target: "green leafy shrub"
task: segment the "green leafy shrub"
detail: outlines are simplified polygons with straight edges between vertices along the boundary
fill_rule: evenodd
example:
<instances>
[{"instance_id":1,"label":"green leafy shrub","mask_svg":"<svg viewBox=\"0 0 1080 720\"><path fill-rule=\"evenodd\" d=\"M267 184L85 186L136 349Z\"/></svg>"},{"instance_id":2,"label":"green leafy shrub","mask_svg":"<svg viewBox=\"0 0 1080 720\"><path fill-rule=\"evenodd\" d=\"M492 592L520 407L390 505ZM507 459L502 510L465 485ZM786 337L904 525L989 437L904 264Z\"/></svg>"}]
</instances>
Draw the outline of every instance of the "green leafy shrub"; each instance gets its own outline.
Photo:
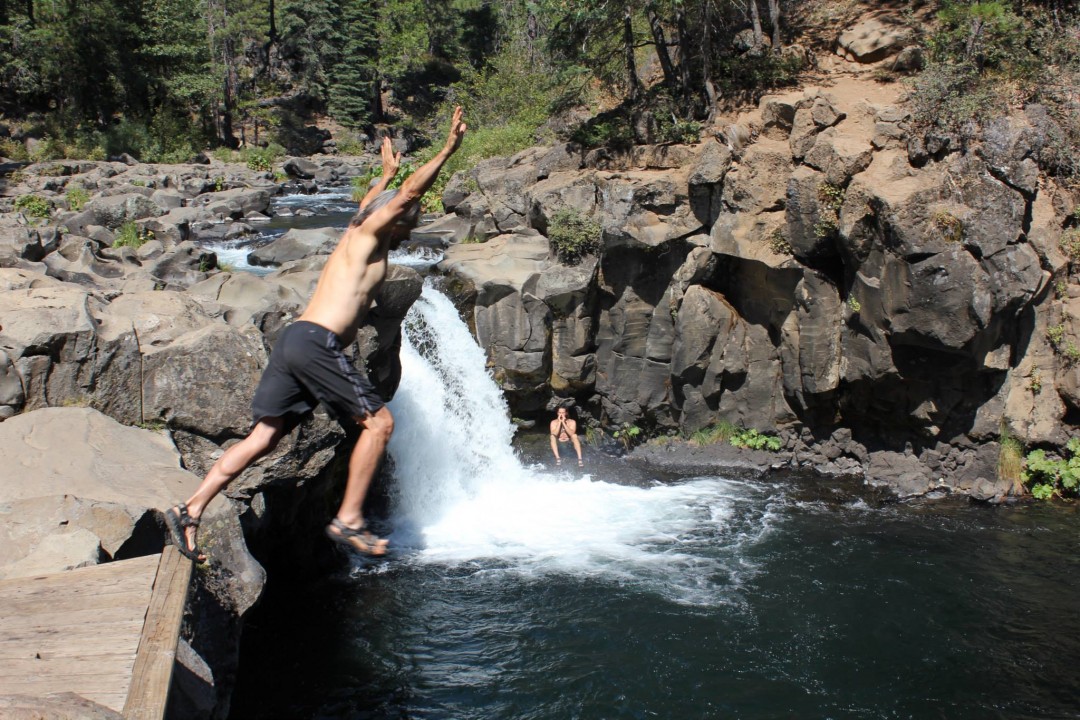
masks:
<instances>
[{"instance_id":1,"label":"green leafy shrub","mask_svg":"<svg viewBox=\"0 0 1080 720\"><path fill-rule=\"evenodd\" d=\"M861 313L861 304L857 298L853 295L849 295L846 302L851 311L855 314Z\"/></svg>"},{"instance_id":2,"label":"green leafy shrub","mask_svg":"<svg viewBox=\"0 0 1080 720\"><path fill-rule=\"evenodd\" d=\"M88 191L80 185L75 184L69 187L66 192L65 196L69 207L72 211L79 212L83 210L90 197Z\"/></svg>"},{"instance_id":3,"label":"green leafy shrub","mask_svg":"<svg viewBox=\"0 0 1080 720\"><path fill-rule=\"evenodd\" d=\"M1050 499L1054 497L1076 496L1080 480L1080 438L1071 438L1065 448L1066 458L1048 456L1044 450L1035 450L1027 455L1022 474L1023 483L1028 486L1033 496L1039 499Z\"/></svg>"},{"instance_id":4,"label":"green leafy shrub","mask_svg":"<svg viewBox=\"0 0 1080 720\"><path fill-rule=\"evenodd\" d=\"M741 430L731 437L729 441L734 447L747 448L757 450L779 451L782 446L780 438L776 436L765 434L753 429Z\"/></svg>"},{"instance_id":5,"label":"green leafy shrub","mask_svg":"<svg viewBox=\"0 0 1080 720\"><path fill-rule=\"evenodd\" d=\"M0 139L0 157L4 157L17 162L29 161L29 155L25 146L20 142L8 138Z\"/></svg>"},{"instance_id":6,"label":"green leafy shrub","mask_svg":"<svg viewBox=\"0 0 1080 720\"><path fill-rule=\"evenodd\" d=\"M275 158L273 151L268 148L256 148L252 149L248 149L240 154L248 169L260 172L268 172L272 171Z\"/></svg>"},{"instance_id":7,"label":"green leafy shrub","mask_svg":"<svg viewBox=\"0 0 1080 720\"><path fill-rule=\"evenodd\" d=\"M594 254L601 249L601 226L574 208L564 208L555 212L550 221L547 233L551 246L561 261L574 264L587 255Z\"/></svg>"},{"instance_id":8,"label":"green leafy shrub","mask_svg":"<svg viewBox=\"0 0 1080 720\"><path fill-rule=\"evenodd\" d=\"M621 443L628 452L632 448L636 440L642 433L642 429L635 425L628 423L624 423L612 433L612 437Z\"/></svg>"},{"instance_id":9,"label":"green leafy shrub","mask_svg":"<svg viewBox=\"0 0 1080 720\"><path fill-rule=\"evenodd\" d=\"M127 221L118 230L112 244L113 248L124 247L131 247L136 248L140 247L148 241L154 239L153 232L146 230L140 230L135 221Z\"/></svg>"},{"instance_id":10,"label":"green leafy shrub","mask_svg":"<svg viewBox=\"0 0 1080 720\"><path fill-rule=\"evenodd\" d=\"M49 218L52 212L52 204L48 199L35 195L24 195L17 198L14 204L15 209L22 212L27 216L31 218Z\"/></svg>"},{"instance_id":11,"label":"green leafy shrub","mask_svg":"<svg viewBox=\"0 0 1080 720\"><path fill-rule=\"evenodd\" d=\"M666 142L688 144L694 144L700 142L702 127L702 123L692 120L687 120L671 117L670 121L665 121L658 123L657 138L660 142Z\"/></svg>"}]
</instances>

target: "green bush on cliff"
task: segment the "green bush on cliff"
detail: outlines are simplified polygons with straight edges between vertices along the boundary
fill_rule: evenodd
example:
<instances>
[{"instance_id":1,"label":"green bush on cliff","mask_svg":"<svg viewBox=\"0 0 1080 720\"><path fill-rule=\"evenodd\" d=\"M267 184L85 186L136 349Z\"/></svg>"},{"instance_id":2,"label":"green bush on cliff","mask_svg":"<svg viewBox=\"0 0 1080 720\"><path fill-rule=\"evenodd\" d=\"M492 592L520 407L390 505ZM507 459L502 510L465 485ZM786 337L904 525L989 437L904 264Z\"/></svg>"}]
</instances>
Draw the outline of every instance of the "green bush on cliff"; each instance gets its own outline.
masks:
<instances>
[{"instance_id":1,"label":"green bush on cliff","mask_svg":"<svg viewBox=\"0 0 1080 720\"><path fill-rule=\"evenodd\" d=\"M1067 457L1061 458L1048 456L1044 450L1035 450L1028 454L1022 475L1023 481L1030 489L1033 496L1038 499L1050 499L1054 497L1077 496L1080 483L1080 438L1071 438L1068 443L1065 450Z\"/></svg>"},{"instance_id":2,"label":"green bush on cliff","mask_svg":"<svg viewBox=\"0 0 1080 720\"><path fill-rule=\"evenodd\" d=\"M561 261L568 263L576 263L586 256L598 252L601 248L602 230L600 225L574 208L564 208L554 212L548 227L547 234L552 248Z\"/></svg>"}]
</instances>

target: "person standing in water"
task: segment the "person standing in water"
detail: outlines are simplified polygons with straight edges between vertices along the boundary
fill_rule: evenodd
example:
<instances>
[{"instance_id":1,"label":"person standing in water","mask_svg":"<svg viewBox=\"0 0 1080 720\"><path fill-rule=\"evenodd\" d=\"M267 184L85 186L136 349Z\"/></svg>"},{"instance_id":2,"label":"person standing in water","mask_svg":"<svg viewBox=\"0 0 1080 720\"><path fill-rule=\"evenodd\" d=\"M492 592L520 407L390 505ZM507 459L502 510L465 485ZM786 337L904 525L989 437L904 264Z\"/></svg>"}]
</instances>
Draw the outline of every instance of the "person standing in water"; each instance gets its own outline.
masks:
<instances>
[{"instance_id":1,"label":"person standing in water","mask_svg":"<svg viewBox=\"0 0 1080 720\"><path fill-rule=\"evenodd\" d=\"M341 424L356 422L362 430L350 456L346 486L342 503L325 532L330 539L349 550L370 555L384 555L388 542L366 530L362 510L368 487L381 461L394 427L393 416L366 377L354 368L342 351L353 342L386 276L389 255L418 223L420 199L435 181L444 164L458 148L467 129L459 106L454 112L446 144L435 157L413 173L398 190L385 190L400 164L400 154L395 156L387 137L382 145L383 178L371 188L324 266L311 299L302 315L280 334L253 398L253 428L245 438L228 449L216 462L190 499L167 510L164 518L175 545L185 556L200 562L206 560L195 544L200 518L208 503L245 469L272 450L320 401Z\"/></svg>"},{"instance_id":2,"label":"person standing in water","mask_svg":"<svg viewBox=\"0 0 1080 720\"><path fill-rule=\"evenodd\" d=\"M552 420L549 427L551 448L557 465L561 465L561 460L559 448L559 444L572 443L576 453L579 467L583 467L582 452L577 433L576 421L568 416L567 407L558 407L556 419Z\"/></svg>"}]
</instances>

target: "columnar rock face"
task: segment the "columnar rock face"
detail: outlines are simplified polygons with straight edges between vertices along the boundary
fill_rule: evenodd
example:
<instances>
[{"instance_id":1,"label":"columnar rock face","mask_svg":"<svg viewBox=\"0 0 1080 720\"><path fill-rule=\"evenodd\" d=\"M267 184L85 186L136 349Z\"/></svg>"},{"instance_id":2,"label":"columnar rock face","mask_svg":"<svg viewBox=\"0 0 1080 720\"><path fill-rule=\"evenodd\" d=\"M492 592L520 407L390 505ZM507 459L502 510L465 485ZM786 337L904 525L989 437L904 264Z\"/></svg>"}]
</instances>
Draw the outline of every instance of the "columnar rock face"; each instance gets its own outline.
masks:
<instances>
[{"instance_id":1,"label":"columnar rock face","mask_svg":"<svg viewBox=\"0 0 1080 720\"><path fill-rule=\"evenodd\" d=\"M842 100L822 90L762 98L759 110L697 145L585 153L574 146L529 150L509 160L494 160L453 184L455 213L492 224L501 235L485 244L451 245L441 268L476 285L474 320L495 375L507 388L513 411L527 413L571 395L609 424L634 423L689 432L722 421L802 438L827 438L838 428L849 428L855 441L881 447L963 447L996 439L1003 423L1028 443L1061 441L1066 413L1080 405L1068 344L1075 316L1061 298L1075 294L1058 242L1069 229L1078 200L1036 170L1044 135L1038 108L988 127L984 143L964 153L940 151L928 158L908 135L906 111L892 99ZM543 245L560 210L570 207L600 226L601 252L569 267ZM853 37L850 51L868 55L888 39L870 27L865 50ZM515 178L511 185L491 180L500 174Z\"/></svg>"}]
</instances>

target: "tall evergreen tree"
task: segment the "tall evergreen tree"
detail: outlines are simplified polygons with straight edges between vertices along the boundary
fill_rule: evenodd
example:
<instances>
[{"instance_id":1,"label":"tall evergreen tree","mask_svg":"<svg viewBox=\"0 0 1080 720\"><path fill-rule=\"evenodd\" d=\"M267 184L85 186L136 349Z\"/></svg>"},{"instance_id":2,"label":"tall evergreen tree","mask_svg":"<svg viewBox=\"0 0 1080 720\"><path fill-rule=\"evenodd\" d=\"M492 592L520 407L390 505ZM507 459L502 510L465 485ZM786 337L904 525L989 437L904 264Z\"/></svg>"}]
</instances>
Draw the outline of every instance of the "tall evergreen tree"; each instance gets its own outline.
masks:
<instances>
[{"instance_id":1,"label":"tall evergreen tree","mask_svg":"<svg viewBox=\"0 0 1080 720\"><path fill-rule=\"evenodd\" d=\"M342 0L341 18L345 39L340 59L334 67L332 73L332 82L329 88L329 108L333 117L347 127L358 129L369 125L377 119L376 105L378 101L377 64L378 37L377 32L377 12L369 0Z\"/></svg>"}]
</instances>

